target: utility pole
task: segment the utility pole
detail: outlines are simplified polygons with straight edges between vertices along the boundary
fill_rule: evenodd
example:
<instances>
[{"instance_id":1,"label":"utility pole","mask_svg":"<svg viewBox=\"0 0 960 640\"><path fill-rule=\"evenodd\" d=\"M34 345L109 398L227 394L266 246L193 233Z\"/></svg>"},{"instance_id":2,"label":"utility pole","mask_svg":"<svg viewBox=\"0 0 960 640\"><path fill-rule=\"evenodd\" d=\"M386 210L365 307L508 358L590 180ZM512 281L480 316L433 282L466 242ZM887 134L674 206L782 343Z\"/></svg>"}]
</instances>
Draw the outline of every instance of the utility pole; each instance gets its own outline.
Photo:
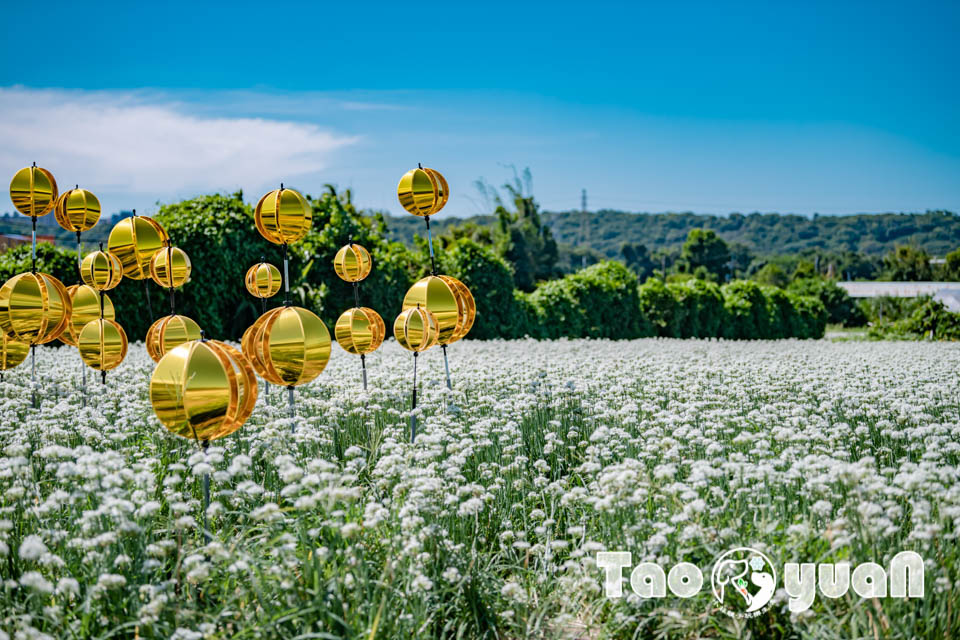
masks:
<instances>
[{"instance_id":1,"label":"utility pole","mask_svg":"<svg viewBox=\"0 0 960 640\"><path fill-rule=\"evenodd\" d=\"M586 268L586 255L589 226L588 228L587 205L587 192L584 187L581 194L581 228L582 244L585 252L582 255L581 268Z\"/></svg>"}]
</instances>

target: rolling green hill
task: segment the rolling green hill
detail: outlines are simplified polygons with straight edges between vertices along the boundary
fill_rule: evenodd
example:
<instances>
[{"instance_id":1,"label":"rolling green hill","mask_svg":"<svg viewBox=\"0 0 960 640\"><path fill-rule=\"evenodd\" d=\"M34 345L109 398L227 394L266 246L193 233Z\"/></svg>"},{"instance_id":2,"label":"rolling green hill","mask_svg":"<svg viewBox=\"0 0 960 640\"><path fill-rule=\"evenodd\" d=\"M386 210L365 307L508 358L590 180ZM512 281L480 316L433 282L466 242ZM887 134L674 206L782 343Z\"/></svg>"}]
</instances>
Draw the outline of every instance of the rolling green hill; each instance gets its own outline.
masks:
<instances>
[{"instance_id":1,"label":"rolling green hill","mask_svg":"<svg viewBox=\"0 0 960 640\"><path fill-rule=\"evenodd\" d=\"M878 257L897 245L911 244L926 249L931 255L942 256L960 246L960 216L948 211L932 211L920 214L868 214L806 217L797 215L759 214L719 216L688 213L652 214L603 210L585 215L578 212L547 212L542 216L559 243L579 244L585 234L590 248L608 257L619 257L622 243L641 243L651 250L680 247L691 229L697 227L713 229L727 242L744 244L757 254L787 254L809 249L837 252L852 251ZM412 216L388 219L389 234L394 238L409 244L415 234L425 235L423 221ZM493 224L493 216L477 216L469 219L442 218L431 221L435 231L441 232L450 225L470 221L482 225Z\"/></svg>"}]
</instances>

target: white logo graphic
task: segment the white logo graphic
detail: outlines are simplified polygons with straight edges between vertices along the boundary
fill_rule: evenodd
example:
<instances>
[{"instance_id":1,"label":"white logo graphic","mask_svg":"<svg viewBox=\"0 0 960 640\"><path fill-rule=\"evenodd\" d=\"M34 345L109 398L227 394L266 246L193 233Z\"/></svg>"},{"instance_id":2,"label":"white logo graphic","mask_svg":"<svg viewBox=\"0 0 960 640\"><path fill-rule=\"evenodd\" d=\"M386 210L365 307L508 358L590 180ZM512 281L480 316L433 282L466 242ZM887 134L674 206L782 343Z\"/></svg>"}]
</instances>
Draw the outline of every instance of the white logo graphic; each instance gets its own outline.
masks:
<instances>
[{"instance_id":1,"label":"white logo graphic","mask_svg":"<svg viewBox=\"0 0 960 640\"><path fill-rule=\"evenodd\" d=\"M731 617L746 618L758 616L772 599L777 583L777 575L773 563L765 554L754 549L746 547L740 547L730 550L719 556L715 562L711 576L712 592L722 611Z\"/></svg>"}]
</instances>

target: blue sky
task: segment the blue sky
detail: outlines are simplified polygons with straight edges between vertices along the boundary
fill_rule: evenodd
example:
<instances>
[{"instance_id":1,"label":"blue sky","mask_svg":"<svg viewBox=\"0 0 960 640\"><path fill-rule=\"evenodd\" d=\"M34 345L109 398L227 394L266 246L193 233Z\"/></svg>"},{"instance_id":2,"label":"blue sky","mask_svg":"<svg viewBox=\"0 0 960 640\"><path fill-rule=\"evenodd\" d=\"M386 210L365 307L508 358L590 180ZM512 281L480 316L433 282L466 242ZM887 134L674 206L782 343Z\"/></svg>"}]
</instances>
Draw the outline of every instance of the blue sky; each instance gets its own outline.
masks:
<instances>
[{"instance_id":1,"label":"blue sky","mask_svg":"<svg viewBox=\"0 0 960 640\"><path fill-rule=\"evenodd\" d=\"M93 8L52 1L43 17L33 4L7 5L0 47L0 166L10 173L34 160L52 170L62 184L83 183L101 196L106 210L139 209L209 191L242 188L251 201L280 181L316 194L325 182L353 188L358 204L400 214L394 190L400 175L419 161L446 174L454 193L444 215L471 215L486 210L473 184L479 177L498 185L510 176L508 165L531 168L535 195L548 210L578 208L581 188L588 189L589 207L645 211L842 213L960 208L960 37L960 3L738 3L229 3L101 3ZM42 39L31 27L48 20Z\"/></svg>"}]
</instances>

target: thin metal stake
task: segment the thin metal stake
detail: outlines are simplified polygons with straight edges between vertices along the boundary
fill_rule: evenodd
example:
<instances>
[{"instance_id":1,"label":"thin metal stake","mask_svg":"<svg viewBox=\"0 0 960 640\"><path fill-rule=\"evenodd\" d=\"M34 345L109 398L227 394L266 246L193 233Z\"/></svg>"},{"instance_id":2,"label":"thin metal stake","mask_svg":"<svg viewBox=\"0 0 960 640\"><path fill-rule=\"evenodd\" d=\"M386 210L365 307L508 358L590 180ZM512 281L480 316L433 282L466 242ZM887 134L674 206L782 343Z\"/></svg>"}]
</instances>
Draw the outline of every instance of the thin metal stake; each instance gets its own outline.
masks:
<instances>
[{"instance_id":1,"label":"thin metal stake","mask_svg":"<svg viewBox=\"0 0 960 640\"><path fill-rule=\"evenodd\" d=\"M284 302L285 306L289 306L290 304L289 264L287 244L284 242L283 247L284 278L285 296Z\"/></svg>"},{"instance_id":2,"label":"thin metal stake","mask_svg":"<svg viewBox=\"0 0 960 640\"><path fill-rule=\"evenodd\" d=\"M434 249L432 241L432 234L430 226L430 216L425 216L426 227L428 234L428 239L429 251L431 263L431 275L437 275L437 271L435 262Z\"/></svg>"},{"instance_id":3,"label":"thin metal stake","mask_svg":"<svg viewBox=\"0 0 960 640\"><path fill-rule=\"evenodd\" d=\"M441 345L444 359L445 370L446 376L446 381L448 389L452 391L452 385L448 360L447 351L447 345Z\"/></svg>"},{"instance_id":4,"label":"thin metal stake","mask_svg":"<svg viewBox=\"0 0 960 640\"><path fill-rule=\"evenodd\" d=\"M208 524L208 518L207 513L210 502L210 478L209 473L204 473L203 480L203 496L204 500L203 513L203 526L205 542L209 543L211 540ZM209 440L203 440L201 445L203 453L206 454L209 444Z\"/></svg>"},{"instance_id":5,"label":"thin metal stake","mask_svg":"<svg viewBox=\"0 0 960 640\"><path fill-rule=\"evenodd\" d=\"M32 375L31 373L32 387L32 401L34 408L38 408L38 404L36 382L36 345L31 345Z\"/></svg>"},{"instance_id":6,"label":"thin metal stake","mask_svg":"<svg viewBox=\"0 0 960 640\"><path fill-rule=\"evenodd\" d=\"M287 387L288 391L288 403L290 415L290 419L295 419L296 415L295 413L294 394L294 388L292 385ZM296 424L292 421L291 428L291 434L295 431Z\"/></svg>"},{"instance_id":7,"label":"thin metal stake","mask_svg":"<svg viewBox=\"0 0 960 640\"><path fill-rule=\"evenodd\" d=\"M86 387L87 383L86 376L86 366L81 357L82 385L82 392L81 396L82 404L82 408L86 408ZM78 272L81 272L82 260L82 248L81 231L76 231L77 241ZM102 292L98 292L98 295L102 295Z\"/></svg>"},{"instance_id":8,"label":"thin metal stake","mask_svg":"<svg viewBox=\"0 0 960 640\"><path fill-rule=\"evenodd\" d=\"M150 289L148 283L149 279L145 278L144 281L144 286L146 294L146 299L148 307L149 319L151 323L153 320L152 306L151 302Z\"/></svg>"},{"instance_id":9,"label":"thin metal stake","mask_svg":"<svg viewBox=\"0 0 960 640\"><path fill-rule=\"evenodd\" d=\"M417 396L417 387L416 380L418 352L414 352L414 371L413 378L412 401L410 423L411 439L411 443L414 442L417 432L417 423L416 416L413 412L416 410Z\"/></svg>"},{"instance_id":10,"label":"thin metal stake","mask_svg":"<svg viewBox=\"0 0 960 640\"><path fill-rule=\"evenodd\" d=\"M363 381L363 385L364 391L367 391L367 371L365 365L365 354L361 354L362 377Z\"/></svg>"}]
</instances>

